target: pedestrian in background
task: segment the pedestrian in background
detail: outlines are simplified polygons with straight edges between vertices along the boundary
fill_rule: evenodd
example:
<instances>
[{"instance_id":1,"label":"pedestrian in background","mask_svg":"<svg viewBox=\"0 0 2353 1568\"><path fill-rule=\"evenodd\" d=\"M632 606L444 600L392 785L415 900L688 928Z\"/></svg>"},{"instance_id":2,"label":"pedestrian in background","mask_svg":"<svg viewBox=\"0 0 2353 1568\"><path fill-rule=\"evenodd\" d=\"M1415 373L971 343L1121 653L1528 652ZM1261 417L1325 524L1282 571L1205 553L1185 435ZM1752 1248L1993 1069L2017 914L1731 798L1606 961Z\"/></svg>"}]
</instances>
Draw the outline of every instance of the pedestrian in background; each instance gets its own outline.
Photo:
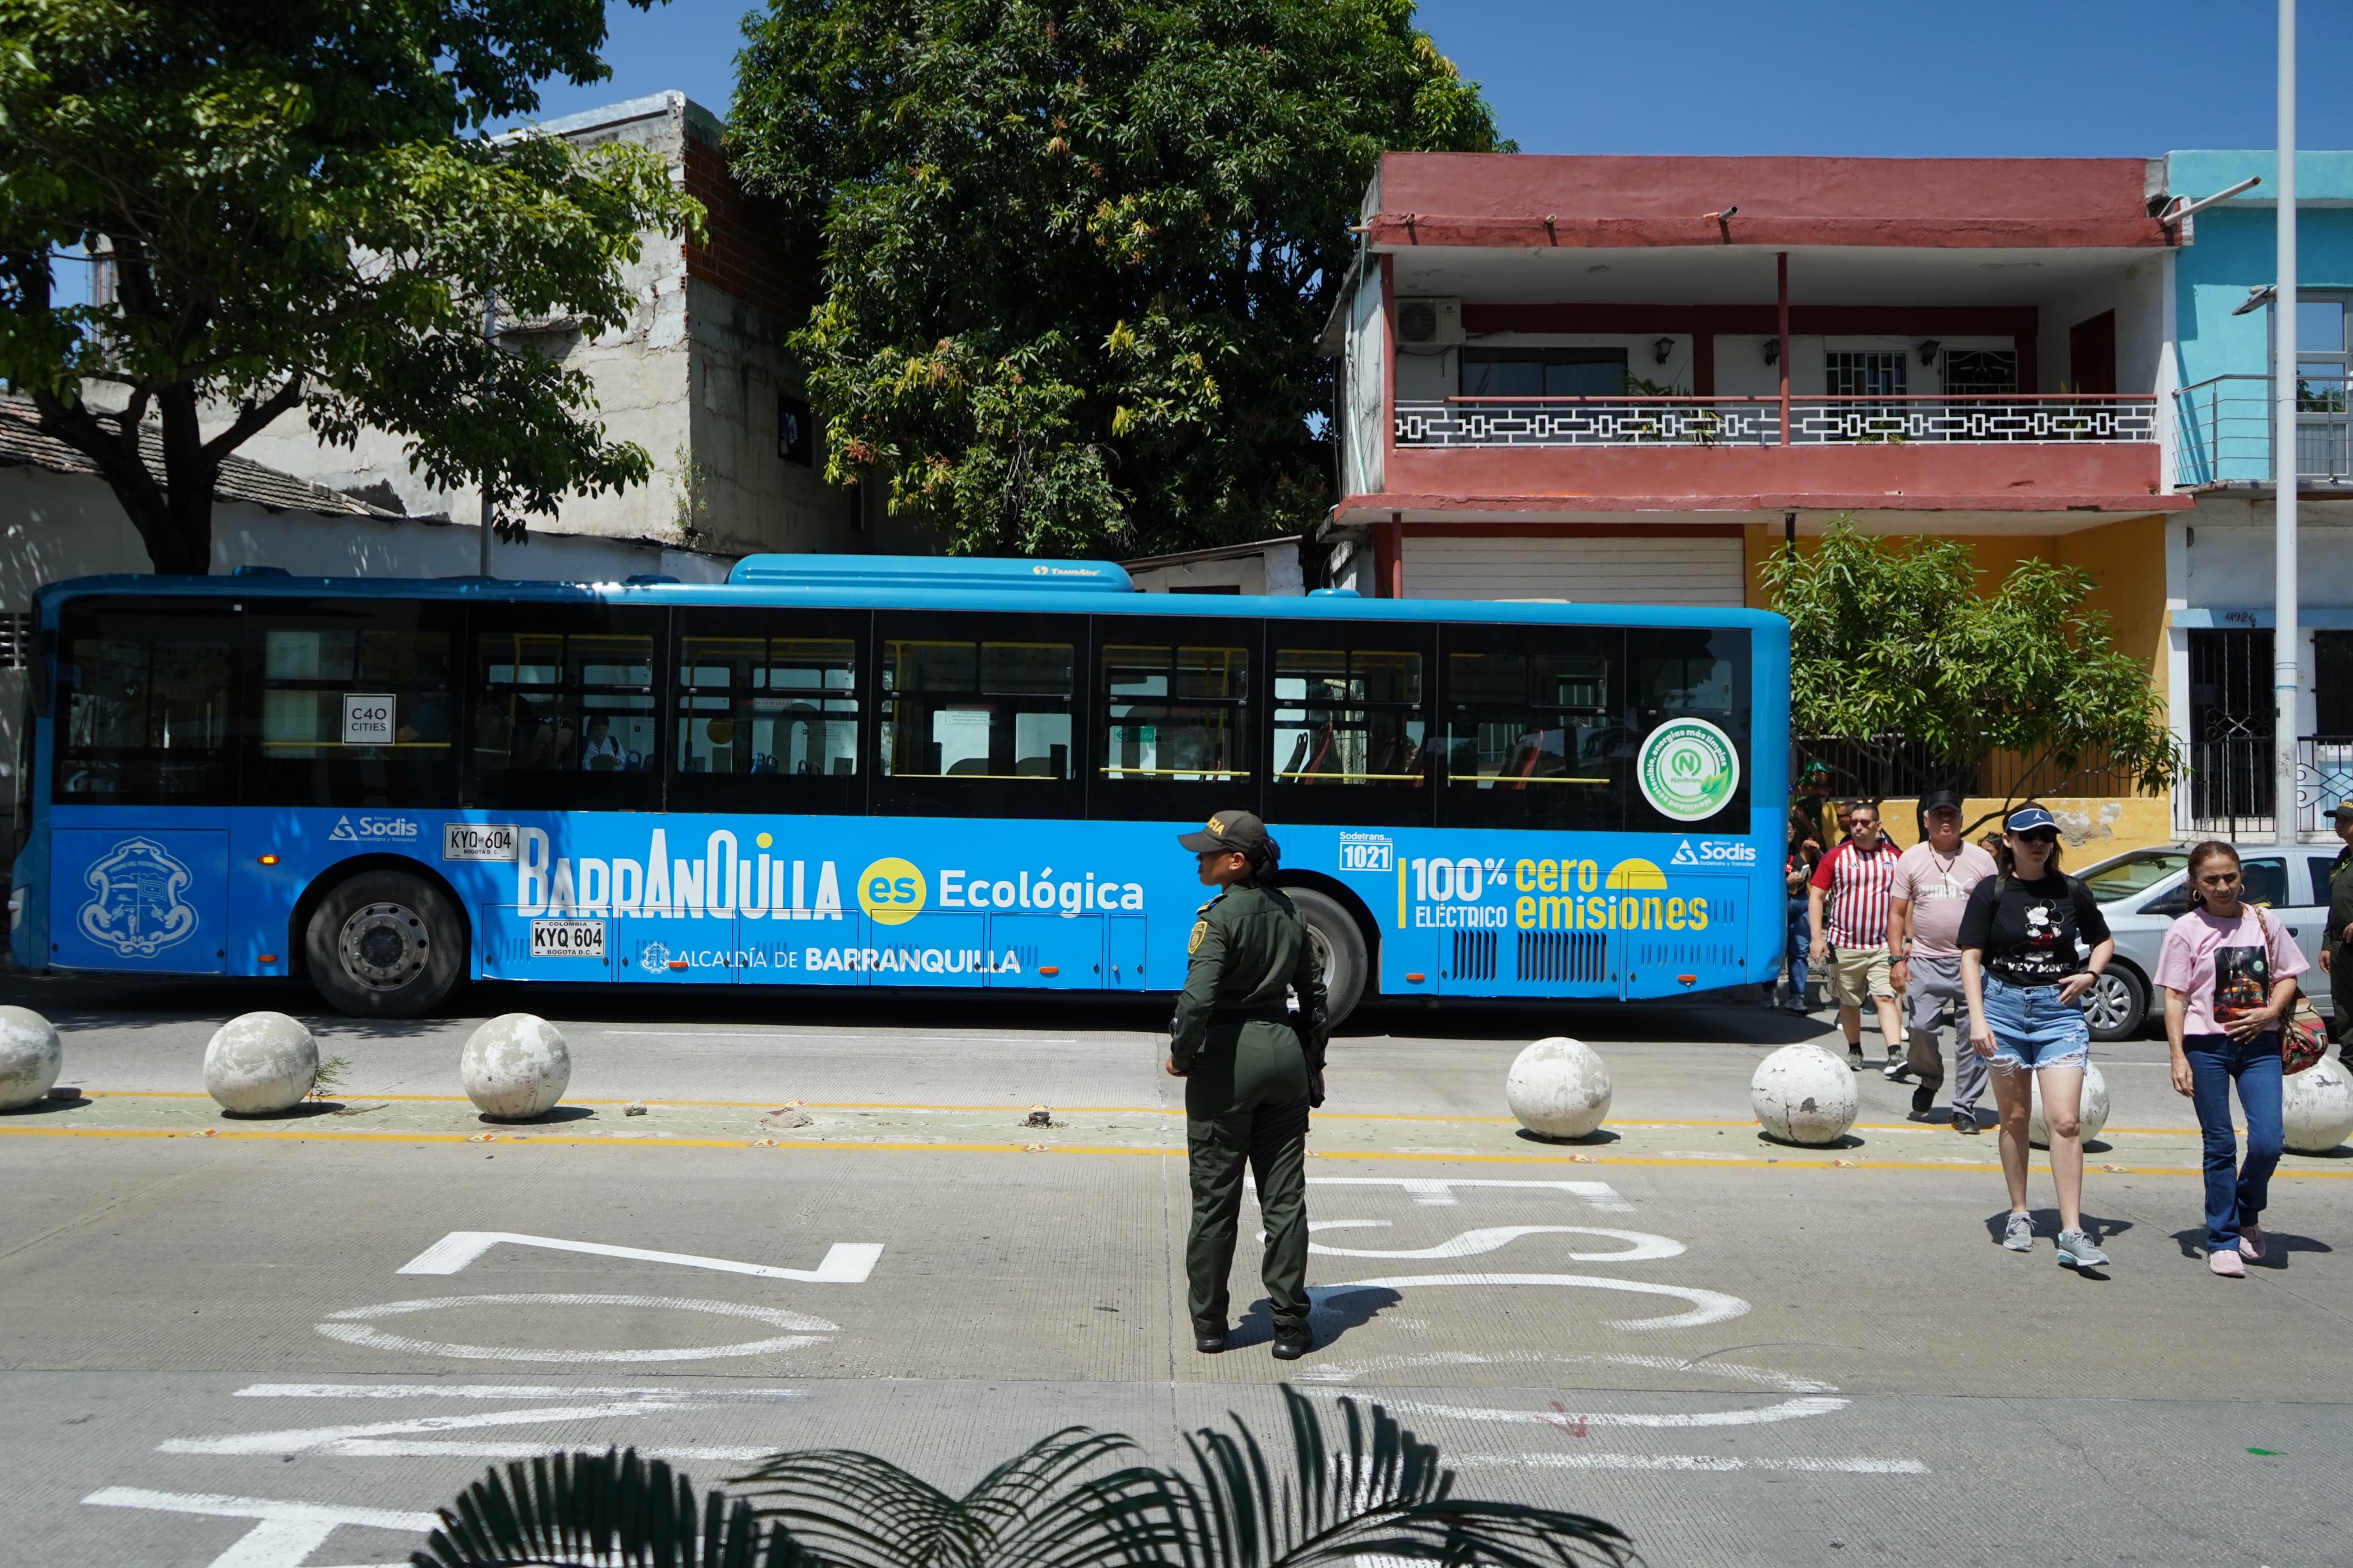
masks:
<instances>
[{"instance_id":1,"label":"pedestrian in background","mask_svg":"<svg viewBox=\"0 0 2353 1568\"><path fill-rule=\"evenodd\" d=\"M2000 1149L2011 1209L2001 1245L2013 1251L2031 1251L2034 1229L2027 1205L2030 1110L2039 1080L2061 1226L2057 1260L2081 1269L2110 1261L2082 1226L2081 1092L2090 1044L2082 1002L2113 956L2116 942L2090 890L2061 870L2055 818L2040 804L2031 803L2010 814L1994 878L1979 882L1970 893L1958 936L1972 1047L1990 1064L2000 1121ZM2078 942L2090 944L2088 960L2078 959Z\"/></svg>"},{"instance_id":2,"label":"pedestrian in background","mask_svg":"<svg viewBox=\"0 0 2353 1568\"><path fill-rule=\"evenodd\" d=\"M1796 1015L1808 1013L1808 951L1810 936L1810 896L1806 888L1823 854L1805 811L1793 809L1788 821L1785 873L1788 922L1786 961L1789 988L1785 1008Z\"/></svg>"},{"instance_id":3,"label":"pedestrian in background","mask_svg":"<svg viewBox=\"0 0 2353 1568\"><path fill-rule=\"evenodd\" d=\"M1962 802L1956 792L1938 789L1920 801L1921 840L1900 856L1891 888L1888 940L1893 986L1905 997L1909 1026L1905 1066L1919 1077L1911 1105L1915 1117L1927 1114L1946 1077L1938 1028L1947 1009L1954 1015L1953 1129L1973 1136L1979 1131L1975 1108L1988 1080L1984 1060L1968 1043L1968 1014L1960 974L1959 930L1971 891L1998 870L1992 856L1962 837ZM1886 1076L1900 1079L1898 1068L1891 1064Z\"/></svg>"},{"instance_id":4,"label":"pedestrian in background","mask_svg":"<svg viewBox=\"0 0 2353 1568\"><path fill-rule=\"evenodd\" d=\"M1899 854L1881 835L1876 807L1859 802L1846 814L1846 839L1819 863L1809 881L1810 959L1817 966L1828 962L1840 1026L1847 1042L1851 1068L1860 1072L1864 1062L1861 1043L1862 1006L1867 1002L1875 1008L1890 1063L1900 1060L1901 1025L1895 1003L1886 943L1889 892Z\"/></svg>"},{"instance_id":5,"label":"pedestrian in background","mask_svg":"<svg viewBox=\"0 0 2353 1568\"><path fill-rule=\"evenodd\" d=\"M2155 977L2164 994L2165 1024L2176 1091L2193 1100L2202 1133L2207 1253L2211 1271L2223 1277L2244 1277L2244 1262L2264 1257L2265 1237L2258 1222L2267 1204L2267 1184L2284 1149L2281 1023L2292 1006L2306 961L2287 931L2244 900L2241 859L2231 844L2210 839L2190 849L2188 872L2192 907L2167 930ZM2238 1166L2230 1092L2234 1082L2249 1133L2245 1164Z\"/></svg>"},{"instance_id":6,"label":"pedestrian in background","mask_svg":"<svg viewBox=\"0 0 2353 1568\"><path fill-rule=\"evenodd\" d=\"M1229 810L1209 817L1205 831L1180 836L1180 845L1197 853L1199 882L1220 891L1199 910L1188 940L1189 971L1172 1018L1167 1073L1185 1079L1193 1215L1186 1252L1189 1309L1198 1352L1213 1354L1226 1346L1229 1279L1247 1165L1255 1183L1265 1237L1261 1270L1273 1325L1272 1356L1294 1360L1314 1347L1304 1281L1308 1245L1303 1163L1310 1109L1323 1102L1325 1004L1320 967L1303 917L1286 895L1261 881L1279 864L1280 847L1253 813ZM1299 1006L1296 1024L1286 1001L1294 994Z\"/></svg>"},{"instance_id":7,"label":"pedestrian in background","mask_svg":"<svg viewBox=\"0 0 2353 1568\"><path fill-rule=\"evenodd\" d=\"M2331 979L2330 1037L2338 1044L2341 1061L2353 1068L2353 994L2340 994L2336 973L2353 942L2353 800L2346 800L2326 814L2344 845L2331 865L2327 921L2319 954L2321 970Z\"/></svg>"}]
</instances>

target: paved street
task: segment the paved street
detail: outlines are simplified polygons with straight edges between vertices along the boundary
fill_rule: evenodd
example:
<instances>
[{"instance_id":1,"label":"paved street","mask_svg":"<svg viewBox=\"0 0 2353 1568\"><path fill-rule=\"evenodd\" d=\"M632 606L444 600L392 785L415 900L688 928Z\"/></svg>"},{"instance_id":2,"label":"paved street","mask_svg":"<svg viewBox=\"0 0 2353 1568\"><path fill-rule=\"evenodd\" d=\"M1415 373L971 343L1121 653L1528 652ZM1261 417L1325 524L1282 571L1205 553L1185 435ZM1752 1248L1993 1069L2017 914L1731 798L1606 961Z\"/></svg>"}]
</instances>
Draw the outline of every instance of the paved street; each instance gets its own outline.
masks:
<instances>
[{"instance_id":1,"label":"paved street","mask_svg":"<svg viewBox=\"0 0 2353 1568\"><path fill-rule=\"evenodd\" d=\"M651 1011L677 998L480 988L459 998L470 1016L373 1026L320 1015L303 991L11 980L4 995L57 1021L81 1099L0 1120L0 1432L14 1481L0 1496L10 1561L289 1568L404 1561L424 1517L490 1462L555 1447L634 1442L714 1484L776 1447L853 1445L959 1488L1034 1436L1073 1421L1126 1431L1168 1459L1183 1429L1240 1412L1277 1442L1275 1383L1383 1401L1444 1447L1472 1493L1546 1499L1617 1521L1652 1563L2318 1563L2346 1557L2353 1155L2288 1158L2274 1194L2274 1257L2240 1283L2213 1279L2189 1249L2199 1234L2196 1139L2153 1038L2101 1049L2116 1104L2087 1202L2116 1262L2104 1279L2054 1266L2046 1176L2036 1252L2003 1253L1995 1140L1905 1121L1910 1089L1864 1075L1864 1114L1848 1148L1802 1152L1759 1141L1746 1100L1756 1061L1822 1026L1736 1006L1362 1014L1338 1041L1311 1166L1320 1350L1288 1368L1270 1360L1262 1306L1215 1359L1189 1349L1179 1257L1186 1208L1179 1086L1158 1072L1162 1009L955 1001L907 1011L768 994L695 998L681 1018ZM347 1064L327 1109L264 1122L222 1121L200 1091L204 1042L231 1013L291 1009ZM559 1117L523 1129L488 1126L457 1096L458 1047L481 1015L528 1005L565 1030L576 1071ZM1567 1147L1517 1136L1500 1088L1521 1045L1558 1031L1596 1043L1617 1077L1610 1138Z\"/></svg>"}]
</instances>

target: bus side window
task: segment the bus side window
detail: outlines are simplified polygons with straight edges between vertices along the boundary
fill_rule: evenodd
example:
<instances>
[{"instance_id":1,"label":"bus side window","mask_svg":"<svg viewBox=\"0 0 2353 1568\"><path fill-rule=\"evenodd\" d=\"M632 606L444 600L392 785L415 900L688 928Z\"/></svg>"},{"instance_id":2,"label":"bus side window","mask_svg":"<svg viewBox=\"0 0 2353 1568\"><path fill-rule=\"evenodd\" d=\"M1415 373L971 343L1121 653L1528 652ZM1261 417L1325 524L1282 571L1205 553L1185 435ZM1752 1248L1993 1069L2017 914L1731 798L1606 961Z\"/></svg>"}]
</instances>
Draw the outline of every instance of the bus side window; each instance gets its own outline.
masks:
<instances>
[{"instance_id":1,"label":"bus side window","mask_svg":"<svg viewBox=\"0 0 2353 1568\"><path fill-rule=\"evenodd\" d=\"M59 647L56 795L120 805L231 804L237 799L233 744L232 662L233 613L227 605L177 605L146 601L132 606L74 605L67 612Z\"/></svg>"},{"instance_id":2,"label":"bus side window","mask_svg":"<svg viewBox=\"0 0 2353 1568\"><path fill-rule=\"evenodd\" d=\"M1419 788L1424 783L1423 657L1403 649L1281 648L1274 656L1273 765L1277 784L1313 785L1398 785Z\"/></svg>"},{"instance_id":3,"label":"bus side window","mask_svg":"<svg viewBox=\"0 0 2353 1568\"><path fill-rule=\"evenodd\" d=\"M456 805L454 641L447 608L407 600L367 600L258 605L248 618L258 639L261 679L259 754L241 794L251 804L351 806L435 807Z\"/></svg>"},{"instance_id":4,"label":"bus side window","mask_svg":"<svg viewBox=\"0 0 2353 1568\"><path fill-rule=\"evenodd\" d=\"M659 801L662 755L654 669L667 616L659 611L501 606L486 614L515 616L508 627L482 629L485 612L477 611L468 737L470 799L486 805L556 809L603 805L646 809Z\"/></svg>"},{"instance_id":5,"label":"bus side window","mask_svg":"<svg viewBox=\"0 0 2353 1568\"><path fill-rule=\"evenodd\" d=\"M1449 626L1443 629L1442 752L1445 769L1440 822L1448 826L1617 829L1622 823L1622 731L1616 720L1625 635L1616 629Z\"/></svg>"},{"instance_id":6,"label":"bus side window","mask_svg":"<svg viewBox=\"0 0 2353 1568\"><path fill-rule=\"evenodd\" d=\"M1093 816L1113 819L1189 818L1257 801L1259 780L1253 756L1251 622L1183 623L1103 619L1097 620L1096 757L1091 802Z\"/></svg>"},{"instance_id":7,"label":"bus side window","mask_svg":"<svg viewBox=\"0 0 2353 1568\"><path fill-rule=\"evenodd\" d=\"M859 774L859 705L856 686L857 644L849 638L689 636L681 639L676 724L678 768L681 773L849 778Z\"/></svg>"},{"instance_id":8,"label":"bus side window","mask_svg":"<svg viewBox=\"0 0 2353 1568\"><path fill-rule=\"evenodd\" d=\"M1080 786L1074 740L1080 622L1067 616L956 615L880 616L878 782L886 787L888 809L1026 816L1074 814Z\"/></svg>"},{"instance_id":9,"label":"bus side window","mask_svg":"<svg viewBox=\"0 0 2353 1568\"><path fill-rule=\"evenodd\" d=\"M1733 787L1708 819L1745 824L1753 760L1750 755L1750 638L1746 630L1729 628L1641 628L1628 633L1632 679L1627 703L1628 729L1625 754L1630 763L1651 733L1677 720L1692 720L1720 731L1740 763ZM1666 816L1639 788L1627 791L1627 830L1676 830L1697 825L1693 817Z\"/></svg>"}]
</instances>

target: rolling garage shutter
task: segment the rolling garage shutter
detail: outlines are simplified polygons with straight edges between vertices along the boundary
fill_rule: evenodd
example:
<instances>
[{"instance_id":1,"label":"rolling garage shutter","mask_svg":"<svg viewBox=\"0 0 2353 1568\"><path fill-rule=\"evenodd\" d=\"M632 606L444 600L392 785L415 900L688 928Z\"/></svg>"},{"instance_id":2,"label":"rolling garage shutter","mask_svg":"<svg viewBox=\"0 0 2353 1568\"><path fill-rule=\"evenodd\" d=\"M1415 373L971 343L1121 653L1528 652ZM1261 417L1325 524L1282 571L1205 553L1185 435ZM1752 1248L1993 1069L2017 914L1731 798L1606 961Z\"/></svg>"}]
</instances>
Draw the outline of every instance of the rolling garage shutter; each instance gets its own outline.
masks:
<instances>
[{"instance_id":1,"label":"rolling garage shutter","mask_svg":"<svg viewBox=\"0 0 2353 1568\"><path fill-rule=\"evenodd\" d=\"M1404 594L1414 598L1580 602L1737 607L1745 603L1744 541L1736 537L1654 535L1630 537L1408 537L1404 542Z\"/></svg>"}]
</instances>

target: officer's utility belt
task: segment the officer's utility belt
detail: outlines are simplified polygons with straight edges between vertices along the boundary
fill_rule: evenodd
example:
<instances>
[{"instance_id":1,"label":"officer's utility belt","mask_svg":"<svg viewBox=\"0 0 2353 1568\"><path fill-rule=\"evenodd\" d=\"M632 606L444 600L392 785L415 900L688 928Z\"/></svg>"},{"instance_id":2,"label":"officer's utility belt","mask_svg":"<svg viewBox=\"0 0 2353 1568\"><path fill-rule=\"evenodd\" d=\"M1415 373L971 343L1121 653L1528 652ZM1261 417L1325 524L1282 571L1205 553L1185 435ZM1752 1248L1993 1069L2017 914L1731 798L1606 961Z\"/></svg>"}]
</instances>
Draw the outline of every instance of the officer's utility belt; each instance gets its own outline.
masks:
<instances>
[{"instance_id":1,"label":"officer's utility belt","mask_svg":"<svg viewBox=\"0 0 2353 1568\"><path fill-rule=\"evenodd\" d=\"M1214 1025L1261 1022L1286 1024L1292 1019L1288 1007L1280 1004L1252 1008L1216 1009L1210 1016L1210 1022Z\"/></svg>"}]
</instances>

